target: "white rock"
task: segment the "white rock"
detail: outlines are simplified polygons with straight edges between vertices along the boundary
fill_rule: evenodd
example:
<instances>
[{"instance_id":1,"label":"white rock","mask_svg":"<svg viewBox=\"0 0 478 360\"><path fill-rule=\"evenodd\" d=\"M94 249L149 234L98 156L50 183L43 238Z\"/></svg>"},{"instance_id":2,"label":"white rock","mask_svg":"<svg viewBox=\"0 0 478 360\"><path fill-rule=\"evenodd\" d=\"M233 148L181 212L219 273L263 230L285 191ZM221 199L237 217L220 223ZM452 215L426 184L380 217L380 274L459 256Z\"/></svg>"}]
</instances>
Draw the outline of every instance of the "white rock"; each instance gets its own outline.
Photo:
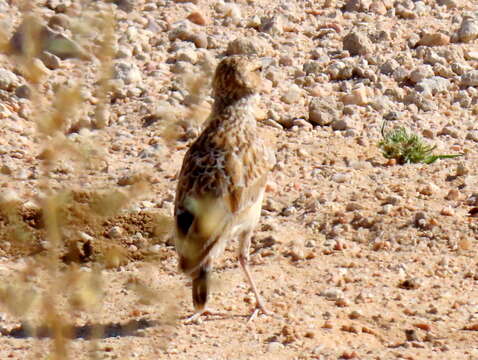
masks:
<instances>
[{"instance_id":1,"label":"white rock","mask_svg":"<svg viewBox=\"0 0 478 360\"><path fill-rule=\"evenodd\" d=\"M460 41L468 43L478 38L478 21L474 19L470 18L465 18L462 23L458 32L458 37Z\"/></svg>"}]
</instances>

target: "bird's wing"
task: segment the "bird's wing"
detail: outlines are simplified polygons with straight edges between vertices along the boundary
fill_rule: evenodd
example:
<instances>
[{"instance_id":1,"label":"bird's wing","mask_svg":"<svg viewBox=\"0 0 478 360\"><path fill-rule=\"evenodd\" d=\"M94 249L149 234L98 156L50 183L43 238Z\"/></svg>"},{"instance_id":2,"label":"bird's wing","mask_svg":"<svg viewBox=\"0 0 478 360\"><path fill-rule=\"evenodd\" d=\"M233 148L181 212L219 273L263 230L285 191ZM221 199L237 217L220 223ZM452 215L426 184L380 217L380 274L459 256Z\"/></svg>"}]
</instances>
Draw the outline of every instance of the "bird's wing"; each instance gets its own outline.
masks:
<instances>
[{"instance_id":1,"label":"bird's wing","mask_svg":"<svg viewBox=\"0 0 478 360\"><path fill-rule=\"evenodd\" d=\"M216 150L213 145L203 146L199 141L190 148L184 159L179 179L176 197L175 209L176 227L176 248L180 258L180 268L187 273L192 272L205 262L213 249L217 247L225 246L225 241L238 214L252 206L257 202L265 185L270 164L266 164L268 160L262 153L263 148L256 149L252 148L241 152L223 152L219 146Z\"/></svg>"}]
</instances>

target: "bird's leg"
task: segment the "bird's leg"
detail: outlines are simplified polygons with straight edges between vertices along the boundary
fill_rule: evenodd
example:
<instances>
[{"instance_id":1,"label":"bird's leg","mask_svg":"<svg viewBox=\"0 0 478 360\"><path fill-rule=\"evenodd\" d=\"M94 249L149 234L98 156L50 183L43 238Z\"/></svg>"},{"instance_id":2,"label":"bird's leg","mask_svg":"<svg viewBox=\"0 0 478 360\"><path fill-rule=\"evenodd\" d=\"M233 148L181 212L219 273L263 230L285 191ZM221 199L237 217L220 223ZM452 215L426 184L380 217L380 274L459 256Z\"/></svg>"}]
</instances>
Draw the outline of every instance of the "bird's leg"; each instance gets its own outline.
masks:
<instances>
[{"instance_id":1,"label":"bird's leg","mask_svg":"<svg viewBox=\"0 0 478 360\"><path fill-rule=\"evenodd\" d=\"M240 264L243 269L247 279L251 288L254 293L256 300L256 307L252 315L250 316L249 321L253 321L260 311L264 314L271 314L266 308L258 291L256 287L252 276L250 272L248 263L249 261L249 253L251 241L252 232L247 232L241 237L240 242L240 249L239 260Z\"/></svg>"}]
</instances>

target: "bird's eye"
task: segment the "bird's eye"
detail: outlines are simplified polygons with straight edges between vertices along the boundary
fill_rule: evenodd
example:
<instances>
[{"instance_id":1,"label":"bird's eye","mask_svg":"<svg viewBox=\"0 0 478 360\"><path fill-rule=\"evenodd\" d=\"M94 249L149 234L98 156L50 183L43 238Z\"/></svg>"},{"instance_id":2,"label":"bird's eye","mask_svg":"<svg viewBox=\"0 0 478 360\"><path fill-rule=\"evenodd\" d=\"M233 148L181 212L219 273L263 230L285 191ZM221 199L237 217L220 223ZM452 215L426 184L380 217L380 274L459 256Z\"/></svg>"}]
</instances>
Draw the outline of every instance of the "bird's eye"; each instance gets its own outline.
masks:
<instances>
[{"instance_id":1,"label":"bird's eye","mask_svg":"<svg viewBox=\"0 0 478 360\"><path fill-rule=\"evenodd\" d=\"M262 72L263 69L262 66L260 66L254 70L257 72Z\"/></svg>"}]
</instances>

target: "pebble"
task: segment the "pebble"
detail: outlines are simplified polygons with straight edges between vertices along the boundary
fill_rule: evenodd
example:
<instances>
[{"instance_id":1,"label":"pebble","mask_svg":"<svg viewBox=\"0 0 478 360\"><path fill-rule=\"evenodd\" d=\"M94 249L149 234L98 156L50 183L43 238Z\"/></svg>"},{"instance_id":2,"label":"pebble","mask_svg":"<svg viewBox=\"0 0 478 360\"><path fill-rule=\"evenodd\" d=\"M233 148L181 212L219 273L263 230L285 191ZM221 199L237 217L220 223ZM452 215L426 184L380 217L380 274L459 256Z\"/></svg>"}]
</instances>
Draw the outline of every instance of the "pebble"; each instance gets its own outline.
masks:
<instances>
[{"instance_id":1,"label":"pebble","mask_svg":"<svg viewBox=\"0 0 478 360\"><path fill-rule=\"evenodd\" d=\"M450 37L444 34L440 33L425 33L421 36L420 40L417 45L428 46L441 46L448 45L450 42Z\"/></svg>"},{"instance_id":2,"label":"pebble","mask_svg":"<svg viewBox=\"0 0 478 360\"><path fill-rule=\"evenodd\" d=\"M373 1L367 0L348 0L345 5L345 11L352 12L364 12L368 11Z\"/></svg>"},{"instance_id":3,"label":"pebble","mask_svg":"<svg viewBox=\"0 0 478 360\"><path fill-rule=\"evenodd\" d=\"M114 2L117 6L120 9L126 12L132 12L134 9L136 1L134 0L114 0Z\"/></svg>"},{"instance_id":4,"label":"pebble","mask_svg":"<svg viewBox=\"0 0 478 360\"><path fill-rule=\"evenodd\" d=\"M446 206L441 209L440 214L446 216L453 216L455 215L455 211L450 206Z\"/></svg>"},{"instance_id":5,"label":"pebble","mask_svg":"<svg viewBox=\"0 0 478 360\"><path fill-rule=\"evenodd\" d=\"M3 90L10 91L17 87L19 84L19 80L17 76L13 72L6 69L1 69L0 67L0 89Z\"/></svg>"},{"instance_id":6,"label":"pebble","mask_svg":"<svg viewBox=\"0 0 478 360\"><path fill-rule=\"evenodd\" d=\"M336 182L337 183L344 183L348 181L350 177L349 174L345 173L337 173L332 176L332 181Z\"/></svg>"},{"instance_id":7,"label":"pebble","mask_svg":"<svg viewBox=\"0 0 478 360\"><path fill-rule=\"evenodd\" d=\"M471 130L467 132L466 139L469 140L476 142L478 142L478 130Z\"/></svg>"},{"instance_id":8,"label":"pebble","mask_svg":"<svg viewBox=\"0 0 478 360\"><path fill-rule=\"evenodd\" d=\"M478 70L474 70L464 73L461 77L461 85L466 86L478 86Z\"/></svg>"},{"instance_id":9,"label":"pebble","mask_svg":"<svg viewBox=\"0 0 478 360\"><path fill-rule=\"evenodd\" d=\"M457 166L456 171L456 176L463 176L468 175L470 171L469 170L467 166L463 163L459 163Z\"/></svg>"},{"instance_id":10,"label":"pebble","mask_svg":"<svg viewBox=\"0 0 478 360\"><path fill-rule=\"evenodd\" d=\"M402 5L400 4L399 4L395 6L395 14L399 17L405 19L416 19L418 15L412 10L408 9Z\"/></svg>"},{"instance_id":11,"label":"pebble","mask_svg":"<svg viewBox=\"0 0 478 360\"><path fill-rule=\"evenodd\" d=\"M282 95L281 100L287 104L293 104L299 102L299 101L303 95L303 92L301 88L295 84L292 84L288 89L286 93Z\"/></svg>"},{"instance_id":12,"label":"pebble","mask_svg":"<svg viewBox=\"0 0 478 360\"><path fill-rule=\"evenodd\" d=\"M371 41L367 35L363 33L352 31L346 35L343 39L343 49L348 51L352 56L361 55L367 55L373 51L373 45Z\"/></svg>"},{"instance_id":13,"label":"pebble","mask_svg":"<svg viewBox=\"0 0 478 360\"><path fill-rule=\"evenodd\" d=\"M61 65L61 61L59 57L47 51L43 51L40 57L42 61L48 69L53 70L59 69Z\"/></svg>"},{"instance_id":14,"label":"pebble","mask_svg":"<svg viewBox=\"0 0 478 360\"><path fill-rule=\"evenodd\" d=\"M64 14L56 14L52 16L51 16L48 22L48 26L52 27L52 28L56 27L60 27L64 29L68 29L70 26L71 21L69 16L68 16Z\"/></svg>"},{"instance_id":15,"label":"pebble","mask_svg":"<svg viewBox=\"0 0 478 360\"><path fill-rule=\"evenodd\" d=\"M331 124L332 129L335 131L344 131L350 128L350 124L349 124L348 120L344 119L335 119Z\"/></svg>"},{"instance_id":16,"label":"pebble","mask_svg":"<svg viewBox=\"0 0 478 360\"><path fill-rule=\"evenodd\" d=\"M438 93L446 92L450 86L450 81L442 77L438 76L433 76L430 78L421 80L415 87L416 90L425 94L435 95Z\"/></svg>"},{"instance_id":17,"label":"pebble","mask_svg":"<svg viewBox=\"0 0 478 360\"><path fill-rule=\"evenodd\" d=\"M20 85L20 86L16 88L15 93L16 96L20 98L26 99L30 99L32 94L31 90L29 86L25 84L26 85Z\"/></svg>"},{"instance_id":18,"label":"pebble","mask_svg":"<svg viewBox=\"0 0 478 360\"><path fill-rule=\"evenodd\" d=\"M357 202L351 202L347 204L345 210L350 212L353 211L362 210L364 206Z\"/></svg>"},{"instance_id":19,"label":"pebble","mask_svg":"<svg viewBox=\"0 0 478 360\"><path fill-rule=\"evenodd\" d=\"M109 231L108 230L107 237L112 239L117 238L118 238L123 235L124 231L121 227L117 226L113 226Z\"/></svg>"},{"instance_id":20,"label":"pebble","mask_svg":"<svg viewBox=\"0 0 478 360\"><path fill-rule=\"evenodd\" d=\"M429 78L435 75L433 69L434 68L430 65L421 65L418 67L410 73L410 80L414 83L418 83L427 78Z\"/></svg>"},{"instance_id":21,"label":"pebble","mask_svg":"<svg viewBox=\"0 0 478 360\"><path fill-rule=\"evenodd\" d=\"M283 26L283 21L284 23L282 16L274 16L272 17L264 17L261 19L261 23L259 27L259 31L267 33L273 36L277 36L281 35L284 31Z\"/></svg>"},{"instance_id":22,"label":"pebble","mask_svg":"<svg viewBox=\"0 0 478 360\"><path fill-rule=\"evenodd\" d=\"M365 87L361 86L352 90L351 94L348 94L342 97L342 102L346 105L356 105L363 106L367 105L370 101L369 97L368 96L368 91Z\"/></svg>"},{"instance_id":23,"label":"pebble","mask_svg":"<svg viewBox=\"0 0 478 360\"><path fill-rule=\"evenodd\" d=\"M270 352L276 352L284 349L285 346L282 343L277 341L272 341L274 342L270 342L267 346L267 351Z\"/></svg>"},{"instance_id":24,"label":"pebble","mask_svg":"<svg viewBox=\"0 0 478 360\"><path fill-rule=\"evenodd\" d=\"M464 237L466 238L462 238L458 241L458 245L459 249L464 250L471 250L473 247L473 243L471 240L471 239Z\"/></svg>"},{"instance_id":25,"label":"pebble","mask_svg":"<svg viewBox=\"0 0 478 360\"><path fill-rule=\"evenodd\" d=\"M133 63L129 63L120 61L114 64L113 73L113 77L114 79L123 81L125 85L140 83L142 80L142 76L140 71L137 66Z\"/></svg>"},{"instance_id":26,"label":"pebble","mask_svg":"<svg viewBox=\"0 0 478 360\"><path fill-rule=\"evenodd\" d=\"M245 38L241 37L229 42L226 51L228 55L245 55L268 56L271 52L271 46L267 41L262 38L258 37L249 37Z\"/></svg>"},{"instance_id":27,"label":"pebble","mask_svg":"<svg viewBox=\"0 0 478 360\"><path fill-rule=\"evenodd\" d=\"M445 197L446 200L453 200L455 201L459 199L460 197L460 192L456 189L451 189Z\"/></svg>"},{"instance_id":28,"label":"pebble","mask_svg":"<svg viewBox=\"0 0 478 360\"><path fill-rule=\"evenodd\" d=\"M337 106L334 100L329 98L325 99L320 97L321 98L313 98L309 104L309 120L312 124L317 125L323 126L330 125L338 116Z\"/></svg>"},{"instance_id":29,"label":"pebble","mask_svg":"<svg viewBox=\"0 0 478 360\"><path fill-rule=\"evenodd\" d=\"M478 20L476 20L472 18L465 18L462 22L458 31L458 38L461 42L465 42L466 43L471 42L478 38Z\"/></svg>"},{"instance_id":30,"label":"pebble","mask_svg":"<svg viewBox=\"0 0 478 360\"><path fill-rule=\"evenodd\" d=\"M4 205L9 204L21 203L21 199L19 195L16 191L12 189L7 188L0 191L0 204Z\"/></svg>"},{"instance_id":31,"label":"pebble","mask_svg":"<svg viewBox=\"0 0 478 360\"><path fill-rule=\"evenodd\" d=\"M188 20L198 25L203 26L207 25L209 23L209 19L202 13L198 11L193 11L195 12L191 12L187 17Z\"/></svg>"},{"instance_id":32,"label":"pebble","mask_svg":"<svg viewBox=\"0 0 478 360\"><path fill-rule=\"evenodd\" d=\"M226 17L232 24L237 25L239 24L242 18L242 15L240 7L236 4L234 3L228 3L227 5L226 3L224 10L224 14Z\"/></svg>"},{"instance_id":33,"label":"pebble","mask_svg":"<svg viewBox=\"0 0 478 360\"><path fill-rule=\"evenodd\" d=\"M335 301L343 298L343 294L342 290L334 288L329 288L331 289L327 289L321 292L320 295L326 298L326 299Z\"/></svg>"}]
</instances>

